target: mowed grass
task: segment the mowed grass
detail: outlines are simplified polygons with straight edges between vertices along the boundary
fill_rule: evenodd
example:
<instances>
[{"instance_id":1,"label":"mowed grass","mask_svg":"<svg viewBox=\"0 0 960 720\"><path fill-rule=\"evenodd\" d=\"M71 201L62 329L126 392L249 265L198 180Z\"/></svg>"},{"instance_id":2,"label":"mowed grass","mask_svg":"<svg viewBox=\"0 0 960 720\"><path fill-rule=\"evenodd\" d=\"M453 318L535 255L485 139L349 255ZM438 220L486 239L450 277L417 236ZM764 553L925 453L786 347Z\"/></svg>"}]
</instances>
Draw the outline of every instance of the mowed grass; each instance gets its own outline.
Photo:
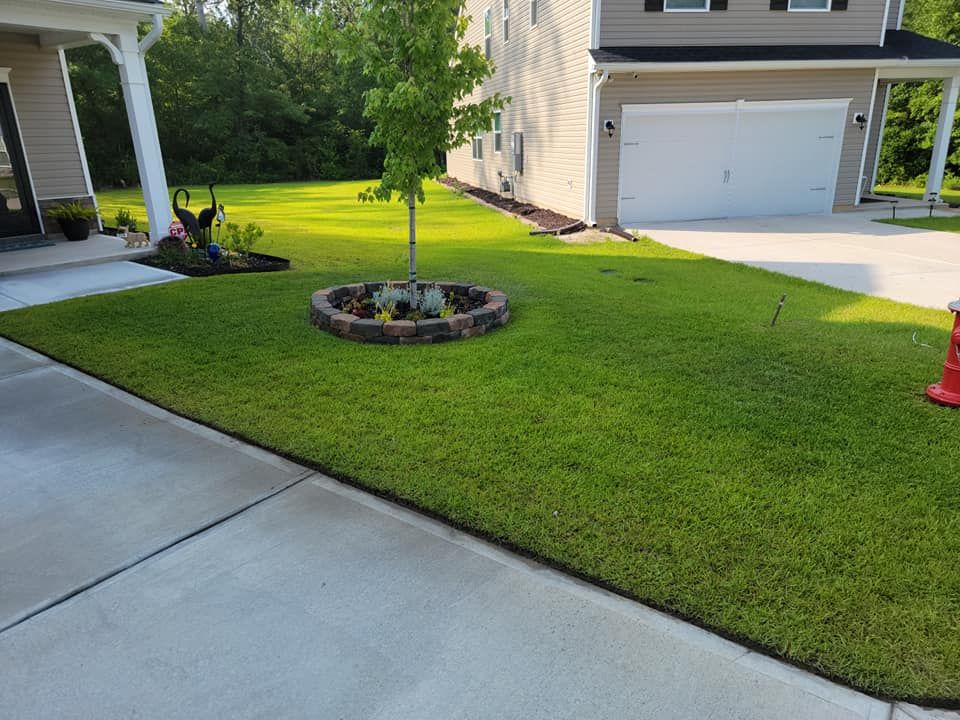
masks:
<instances>
[{"instance_id":1,"label":"mowed grass","mask_svg":"<svg viewBox=\"0 0 960 720\"><path fill-rule=\"evenodd\" d=\"M922 390L940 375L951 316L668 249L652 241L571 246L550 237L529 237L527 226L434 185L420 214L420 277L476 281L510 294L511 325L481 338L435 346L365 346L342 341L308 324L310 292L333 283L404 277L406 213L401 205L360 206L355 195L366 183L314 183L220 188L230 220L260 222L271 240L262 251L293 258L292 272L200 279L0 314L0 333L96 374L177 412L293 456L621 590L868 691L903 698L960 701L960 414L928 403ZM137 192L101 194L103 208L138 204ZM783 292L790 297L776 328L769 320Z\"/></svg>"},{"instance_id":2,"label":"mowed grass","mask_svg":"<svg viewBox=\"0 0 960 720\"><path fill-rule=\"evenodd\" d=\"M918 217L914 218L880 219L877 221L887 224L924 229L960 233L960 216L951 216L949 217Z\"/></svg>"},{"instance_id":3,"label":"mowed grass","mask_svg":"<svg viewBox=\"0 0 960 720\"><path fill-rule=\"evenodd\" d=\"M925 195L925 188L913 185L890 184L877 185L874 189L875 193L886 195L891 195L918 200L923 199ZM944 201L950 203L956 203L960 202L960 191L944 188L941 192L941 196Z\"/></svg>"}]
</instances>

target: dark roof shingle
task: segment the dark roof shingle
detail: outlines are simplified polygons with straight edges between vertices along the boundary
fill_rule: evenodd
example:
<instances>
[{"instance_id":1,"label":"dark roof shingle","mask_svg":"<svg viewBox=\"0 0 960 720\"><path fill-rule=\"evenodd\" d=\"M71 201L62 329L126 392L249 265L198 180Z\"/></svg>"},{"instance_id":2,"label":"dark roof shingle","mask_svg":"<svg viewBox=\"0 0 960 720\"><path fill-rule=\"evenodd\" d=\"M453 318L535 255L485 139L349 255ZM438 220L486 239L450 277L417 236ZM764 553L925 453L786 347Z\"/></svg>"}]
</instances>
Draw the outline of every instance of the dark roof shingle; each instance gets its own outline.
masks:
<instances>
[{"instance_id":1,"label":"dark roof shingle","mask_svg":"<svg viewBox=\"0 0 960 720\"><path fill-rule=\"evenodd\" d=\"M664 63L788 61L851 60L929 60L960 59L960 47L904 30L888 30L884 47L869 45L796 45L728 46L605 47L589 51L599 66L610 63Z\"/></svg>"}]
</instances>

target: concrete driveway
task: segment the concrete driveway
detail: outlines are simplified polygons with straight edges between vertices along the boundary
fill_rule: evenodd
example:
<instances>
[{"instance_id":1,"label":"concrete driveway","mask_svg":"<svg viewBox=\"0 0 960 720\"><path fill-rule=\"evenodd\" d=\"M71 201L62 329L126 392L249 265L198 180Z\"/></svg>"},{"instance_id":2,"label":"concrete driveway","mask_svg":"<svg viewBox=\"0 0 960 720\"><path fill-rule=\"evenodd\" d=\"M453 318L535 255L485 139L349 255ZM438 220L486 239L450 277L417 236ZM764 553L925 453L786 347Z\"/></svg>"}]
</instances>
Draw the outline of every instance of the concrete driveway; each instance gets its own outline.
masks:
<instances>
[{"instance_id":1,"label":"concrete driveway","mask_svg":"<svg viewBox=\"0 0 960 720\"><path fill-rule=\"evenodd\" d=\"M705 255L755 266L849 290L939 309L960 295L960 234L920 230L875 222L874 218L890 218L890 210L840 213L830 215L746 218L651 225L630 229L669 246ZM926 210L898 211L898 216L926 216Z\"/></svg>"},{"instance_id":2,"label":"concrete driveway","mask_svg":"<svg viewBox=\"0 0 960 720\"><path fill-rule=\"evenodd\" d=\"M692 719L897 720L957 717L881 702L800 671L692 626L538 565L416 514L165 412L84 375L0 339L0 718L39 720L47 718L304 718L450 720L458 718L543 720L606 718Z\"/></svg>"}]
</instances>

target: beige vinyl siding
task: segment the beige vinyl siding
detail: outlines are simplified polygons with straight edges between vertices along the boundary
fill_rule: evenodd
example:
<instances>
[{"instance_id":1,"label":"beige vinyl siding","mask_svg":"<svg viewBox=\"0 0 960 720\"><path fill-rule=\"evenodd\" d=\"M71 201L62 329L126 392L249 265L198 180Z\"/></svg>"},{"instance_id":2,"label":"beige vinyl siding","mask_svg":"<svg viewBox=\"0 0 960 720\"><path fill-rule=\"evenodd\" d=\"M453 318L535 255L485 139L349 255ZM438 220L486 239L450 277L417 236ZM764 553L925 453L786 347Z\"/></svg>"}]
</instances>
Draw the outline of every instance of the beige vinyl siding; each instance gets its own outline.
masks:
<instances>
[{"instance_id":1,"label":"beige vinyl siding","mask_svg":"<svg viewBox=\"0 0 960 720\"><path fill-rule=\"evenodd\" d=\"M625 46L724 45L821 44L860 44L879 45L885 10L886 0L849 0L848 10L829 12L791 12L770 10L770 0L729 0L728 10L696 13L646 12L643 0L601 0L601 47Z\"/></svg>"},{"instance_id":2,"label":"beige vinyl siding","mask_svg":"<svg viewBox=\"0 0 960 720\"><path fill-rule=\"evenodd\" d=\"M0 67L10 67L10 87L17 113L28 163L38 198L66 198L87 196L88 192L57 51L39 48L36 36L0 32Z\"/></svg>"},{"instance_id":3,"label":"beige vinyl siding","mask_svg":"<svg viewBox=\"0 0 960 720\"><path fill-rule=\"evenodd\" d=\"M893 30L899 29L898 26L898 22L900 15L900 10L902 3L906 0L890 0L890 5L889 14L886 27Z\"/></svg>"},{"instance_id":4,"label":"beige vinyl siding","mask_svg":"<svg viewBox=\"0 0 960 720\"><path fill-rule=\"evenodd\" d=\"M513 98L502 112L502 153L494 154L492 130L483 135L483 161L472 160L470 144L448 153L448 174L462 181L494 191L499 187L497 170L511 178L513 169L511 147L512 132L524 132L524 173L515 181L515 194L518 199L578 218L583 216L587 106L587 84L590 2L586 0L540 0L537 27L530 28L530 8L528 0L510 0L510 40L504 44L502 28L502 0L468 0L467 13L472 18L465 42L483 47L483 9L491 6L493 18L492 56L497 68L495 74L471 100L497 92Z\"/></svg>"},{"instance_id":5,"label":"beige vinyl siding","mask_svg":"<svg viewBox=\"0 0 960 720\"><path fill-rule=\"evenodd\" d=\"M880 140L883 130L883 111L886 97L889 90L889 84L881 82L878 87L871 117L870 130L864 167L864 174L867 179L864 185L864 192L871 192L877 180L874 174L876 162L876 154L879 148Z\"/></svg>"},{"instance_id":6,"label":"beige vinyl siding","mask_svg":"<svg viewBox=\"0 0 960 720\"><path fill-rule=\"evenodd\" d=\"M851 98L841 157L835 205L851 205L855 198L865 135L852 121L855 112L869 112L875 73L871 70L828 70L822 71L666 73L642 75L635 79L632 75L616 75L601 91L600 120L612 119L621 126L621 105L631 104L693 102L728 102L742 99L750 101L766 100L841 99ZM598 146L597 219L599 224L611 224L617 220L620 139L618 134L611 139L602 135ZM688 202L696 202L696 198L689 198Z\"/></svg>"}]
</instances>

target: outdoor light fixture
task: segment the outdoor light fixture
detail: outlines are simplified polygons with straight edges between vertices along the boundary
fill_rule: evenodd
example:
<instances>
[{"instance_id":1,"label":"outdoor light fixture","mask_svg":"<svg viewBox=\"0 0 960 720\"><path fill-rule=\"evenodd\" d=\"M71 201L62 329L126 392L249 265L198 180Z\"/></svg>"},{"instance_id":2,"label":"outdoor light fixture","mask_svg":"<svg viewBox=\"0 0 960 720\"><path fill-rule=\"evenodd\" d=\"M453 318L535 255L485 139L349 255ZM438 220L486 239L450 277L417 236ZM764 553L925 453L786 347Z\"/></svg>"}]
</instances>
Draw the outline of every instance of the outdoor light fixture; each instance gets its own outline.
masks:
<instances>
[{"instance_id":1,"label":"outdoor light fixture","mask_svg":"<svg viewBox=\"0 0 960 720\"><path fill-rule=\"evenodd\" d=\"M614 124L612 120L606 120L604 126L605 130L607 131L608 137L612 138L616 129Z\"/></svg>"},{"instance_id":2,"label":"outdoor light fixture","mask_svg":"<svg viewBox=\"0 0 960 720\"><path fill-rule=\"evenodd\" d=\"M865 129L867 118L864 113L860 112L855 114L854 117L853 122L858 125L861 131Z\"/></svg>"}]
</instances>

